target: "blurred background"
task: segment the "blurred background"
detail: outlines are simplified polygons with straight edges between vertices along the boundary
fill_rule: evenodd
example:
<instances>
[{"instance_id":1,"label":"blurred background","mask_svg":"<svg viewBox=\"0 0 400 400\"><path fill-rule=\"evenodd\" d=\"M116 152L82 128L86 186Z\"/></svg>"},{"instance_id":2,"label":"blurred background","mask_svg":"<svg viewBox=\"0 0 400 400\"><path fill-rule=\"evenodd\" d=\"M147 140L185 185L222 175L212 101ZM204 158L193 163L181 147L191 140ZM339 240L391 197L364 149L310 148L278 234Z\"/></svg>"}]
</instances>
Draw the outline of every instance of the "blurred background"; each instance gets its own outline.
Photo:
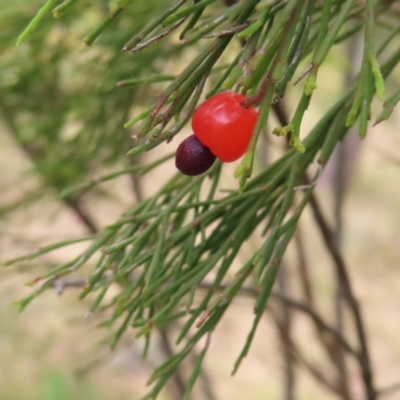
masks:
<instances>
[{"instance_id":1,"label":"blurred background","mask_svg":"<svg viewBox=\"0 0 400 400\"><path fill-rule=\"evenodd\" d=\"M16 39L42 2L0 1L0 262L37 250L44 245L96 232L137 202L155 192L174 171L173 159L144 178L133 175L125 175L78 196L60 200L57 196L63 189L135 163L146 163L174 151L181 138L189 135L189 128L182 131L177 139L135 159L124 156L133 143L123 123L150 104L160 86L115 87L119 80L155 74L169 75L180 71L197 50L174 46L173 38L133 56L119 52L131 33L138 29L169 1L149 0L135 9L136 19L126 14L89 49L81 39L107 15L107 1L81 6L57 21L47 18L27 42L17 49L14 45ZM172 351L167 337L175 332L162 332L153 343L147 361L141 358L143 343L128 332L114 353L108 349L109 331L96 327L102 316L86 316L92 298L78 300L76 287L59 288L42 294L21 314L12 303L32 291L24 284L52 266L69 260L86 246L84 242L56 251L39 259L0 269L0 400L138 399L146 393L146 382L151 372ZM360 142L356 132L352 132L318 182L316 190L321 205L332 226L339 225L341 245L365 320L377 387L384 389L400 383L400 320L398 313L400 298L399 262L400 258L400 143L399 135L400 112L394 111L390 120L372 128L364 141ZM282 311L272 298L249 354L234 378L230 375L233 364L242 347L251 324L253 300L250 296L244 295L236 300L213 335L210 350L193 399L284 399L285 362L280 333L273 319ZM299 224L304 260L299 260L296 245L290 246L285 262L285 291L294 297L301 293L298 264L305 263L312 277L315 302L321 314L328 320L335 320L335 308L332 302L335 291L334 269L308 209ZM333 50L320 74L316 93L302 128L304 136L340 95L358 68L362 38L356 37ZM291 320L293 339L309 361L329 374L326 355L321 349L309 319L304 313L293 313ZM309 369L295 365L298 399L337 399ZM259 165L264 165L283 153L286 144L268 133L260 145ZM347 362L351 389L356 399L364 398L355 363ZM237 183L233 177L234 165L226 165L223 172L224 188L235 188ZM179 399L179 379L174 379L160 398ZM284 107L291 113L300 95L301 87L292 89ZM250 240L236 262L240 264L258 243ZM399 86L400 71L397 67L387 86ZM382 391L382 398L399 399L400 391ZM234 45L225 58L235 57ZM271 118L268 131L279 123ZM75 278L85 278L84 269Z\"/></svg>"}]
</instances>

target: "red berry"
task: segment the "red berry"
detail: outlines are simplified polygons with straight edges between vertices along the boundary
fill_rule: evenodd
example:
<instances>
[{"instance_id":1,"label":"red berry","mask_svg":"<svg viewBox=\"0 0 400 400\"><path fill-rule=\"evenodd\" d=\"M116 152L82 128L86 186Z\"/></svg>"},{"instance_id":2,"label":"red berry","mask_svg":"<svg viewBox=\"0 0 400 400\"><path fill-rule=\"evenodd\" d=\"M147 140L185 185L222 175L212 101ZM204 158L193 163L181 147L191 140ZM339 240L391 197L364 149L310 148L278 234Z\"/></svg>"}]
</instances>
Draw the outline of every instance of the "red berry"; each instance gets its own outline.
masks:
<instances>
[{"instance_id":1,"label":"red berry","mask_svg":"<svg viewBox=\"0 0 400 400\"><path fill-rule=\"evenodd\" d=\"M193 135L191 135L180 143L176 152L175 163L176 167L185 175L193 176L201 174L209 169L217 157L211 153L209 149L205 146Z\"/></svg>"},{"instance_id":2,"label":"red berry","mask_svg":"<svg viewBox=\"0 0 400 400\"><path fill-rule=\"evenodd\" d=\"M254 108L245 108L240 103L246 99L243 95L236 93L227 91L212 96L196 109L193 115L192 122L192 128L195 136L214 154L223 162L232 162L243 156L247 149L257 120L258 114Z\"/></svg>"}]
</instances>

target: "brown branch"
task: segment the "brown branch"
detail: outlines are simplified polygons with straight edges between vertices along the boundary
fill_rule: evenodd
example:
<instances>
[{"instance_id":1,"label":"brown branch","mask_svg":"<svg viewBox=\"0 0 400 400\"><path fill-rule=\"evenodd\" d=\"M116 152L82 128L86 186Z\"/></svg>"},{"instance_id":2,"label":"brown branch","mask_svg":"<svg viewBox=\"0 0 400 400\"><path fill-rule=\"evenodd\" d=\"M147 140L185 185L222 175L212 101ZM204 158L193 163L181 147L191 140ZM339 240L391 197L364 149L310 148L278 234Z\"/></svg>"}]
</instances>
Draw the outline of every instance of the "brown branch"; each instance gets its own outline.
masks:
<instances>
[{"instance_id":1,"label":"brown branch","mask_svg":"<svg viewBox=\"0 0 400 400\"><path fill-rule=\"evenodd\" d=\"M307 304L289 297L285 294L274 291L271 295L271 299L279 302L285 306L304 313L311 318L321 331L332 336L347 352L358 359L359 355L352 347L338 330L326 323L318 313ZM336 393L342 395L342 390L321 373L321 369L313 365L302 356L298 349L293 353L293 341L290 335L286 335L287 331L286 325L281 322L280 323L285 334L281 337L285 340L286 351L290 351L291 362L294 362L293 355L305 366L313 376L325 386ZM75 287L81 287L85 285L87 281L83 278L77 278L75 279L59 279L54 282L54 288L60 295L66 288ZM205 389L204 392L208 399L214 400L215 397L210 387L210 380L206 372L202 370L199 375L203 381ZM243 286L239 293L251 295L253 297L259 295L260 290L250 286ZM183 393L184 384L183 377L174 377L176 386L179 390L179 393ZM165 352L173 351L168 341L169 348L166 344L165 332L161 332ZM202 282L198 288L207 289L212 287L214 283L208 282ZM216 289L222 291L227 287L227 284L222 284Z\"/></svg>"},{"instance_id":2,"label":"brown branch","mask_svg":"<svg viewBox=\"0 0 400 400\"><path fill-rule=\"evenodd\" d=\"M335 346L334 348L333 355L338 368L339 377L340 381L340 386L342 390L342 395L344 400L351 400L352 398L349 386L348 367L347 369L346 356L344 350L341 346ZM344 328L344 313L346 304L345 301L344 289L343 288L344 284L339 274L336 271L336 286L334 295L336 324L337 331L343 332Z\"/></svg>"},{"instance_id":3,"label":"brown branch","mask_svg":"<svg viewBox=\"0 0 400 400\"><path fill-rule=\"evenodd\" d=\"M342 346L338 342L332 343L324 334L324 332L320 325L315 324L316 334L331 360L335 364L338 375L340 378L341 382L340 386L344 400L348 400L351 398L346 377L346 368L344 360L344 355ZM315 305L310 284L310 278L301 233L298 226L295 238L295 243L297 247L297 251L299 262L298 266L304 295L312 309L315 309ZM273 110L279 122L283 126L287 126L289 123L289 119L282 100L280 100L273 105ZM337 326L341 336L343 335L341 326ZM287 139L287 146L290 139L290 135Z\"/></svg>"},{"instance_id":4,"label":"brown branch","mask_svg":"<svg viewBox=\"0 0 400 400\"><path fill-rule=\"evenodd\" d=\"M303 365L316 380L323 386L335 393L339 395L341 394L339 385L329 377L322 373L323 369L310 362L301 352L297 347L291 337L286 336L285 329L280 320L276 312L272 311L272 316L274 320L279 331L281 337L285 338L287 348L290 350L292 356L298 363Z\"/></svg>"},{"instance_id":5,"label":"brown branch","mask_svg":"<svg viewBox=\"0 0 400 400\"><path fill-rule=\"evenodd\" d=\"M333 327L326 323L318 313L308 305L302 302L289 297L275 291L271 293L271 299L279 301L284 303L292 308L302 312L310 317L319 327L339 341L342 346L351 354L358 358L358 354L341 334ZM247 294L253 296L259 296L260 290L251 286L243 286L238 293ZM213 283L209 282L202 282L199 286L199 288L206 289L213 287ZM220 284L217 290L221 291L225 289L228 284Z\"/></svg>"},{"instance_id":6,"label":"brown branch","mask_svg":"<svg viewBox=\"0 0 400 400\"><path fill-rule=\"evenodd\" d=\"M280 338L282 347L282 351L285 363L284 370L285 368L284 393L284 399L289 400L294 400L295 396L295 384L296 380L295 371L295 360L290 344L292 341L292 317L290 308L286 303L282 302L280 305L280 309L279 316L277 316L276 321L280 326L281 333ZM289 291L288 284L286 265L282 264L278 274L278 278L277 281L279 293L285 296L288 291Z\"/></svg>"},{"instance_id":7,"label":"brown branch","mask_svg":"<svg viewBox=\"0 0 400 400\"><path fill-rule=\"evenodd\" d=\"M202 384L202 390L206 399L211 400L217 400L217 398L214 392L212 379L211 379L204 366L202 366L199 373L199 377ZM198 356L194 349L193 349L190 354L191 354L191 359L193 366L196 363ZM210 332L209 332L207 340L209 340L210 336Z\"/></svg>"},{"instance_id":8,"label":"brown branch","mask_svg":"<svg viewBox=\"0 0 400 400\"><path fill-rule=\"evenodd\" d=\"M341 395L341 391L337 383L333 382L321 372L324 370L320 367L313 364L297 349L296 356L300 363L302 363L316 380L330 390L340 396Z\"/></svg>"},{"instance_id":9,"label":"brown branch","mask_svg":"<svg viewBox=\"0 0 400 400\"><path fill-rule=\"evenodd\" d=\"M179 400L183 398L186 390L186 385L180 368L176 368L172 377L177 392L175 398ZM161 340L161 346L165 354L168 358L172 358L175 355L171 345L167 331L164 329L159 329Z\"/></svg>"},{"instance_id":10,"label":"brown branch","mask_svg":"<svg viewBox=\"0 0 400 400\"><path fill-rule=\"evenodd\" d=\"M319 328L333 336L349 353L358 358L358 354L339 331L335 328L326 323L320 315L316 311L306 304L301 302L282 295L274 292L271 294L271 298L281 301L293 308L304 313L310 317Z\"/></svg>"},{"instance_id":11,"label":"brown branch","mask_svg":"<svg viewBox=\"0 0 400 400\"><path fill-rule=\"evenodd\" d=\"M0 98L0 111L9 131L20 147L25 153L29 159L36 163L38 155L37 153L37 149L22 141L19 134L18 128L15 123L15 119L13 115L12 110L5 105ZM97 233L99 230L94 221L87 212L83 210L77 198L73 199L69 198L70 199L63 199L63 201L75 214L91 233ZM58 189L54 184L50 183L48 184Z\"/></svg>"},{"instance_id":12,"label":"brown branch","mask_svg":"<svg viewBox=\"0 0 400 400\"><path fill-rule=\"evenodd\" d=\"M347 267L334 239L334 235L323 215L315 195L310 198L310 203L315 219L320 230L326 246L333 259L337 272L343 284L343 291L354 318L356 328L356 332L360 347L358 359L362 377L363 378L366 395L367 400L376 400L376 391L374 388L371 364L367 342L366 333L359 305L354 295L349 276L348 277Z\"/></svg>"},{"instance_id":13,"label":"brown branch","mask_svg":"<svg viewBox=\"0 0 400 400\"><path fill-rule=\"evenodd\" d=\"M346 379L342 379L346 376L347 369L345 369L340 357L337 356L339 352L344 358L345 352L344 354L345 349L336 341L329 340L324 334L323 330L317 325L315 325L317 336L323 345L333 363L335 364L340 381L339 386L342 395L344 399L349 399L350 397ZM298 265L300 273L300 278L302 285L303 292L309 305L315 309L315 303L311 289L309 272L307 262L304 251L304 246L299 229L301 227L297 227L297 232L295 236L295 242L297 246L298 253L297 251L299 261ZM343 335L343 331L338 325L336 328L341 335Z\"/></svg>"},{"instance_id":14,"label":"brown branch","mask_svg":"<svg viewBox=\"0 0 400 400\"><path fill-rule=\"evenodd\" d=\"M350 144L348 134L344 140L336 145L336 148L331 158L330 163L333 167L334 171L333 181L334 193L334 214L335 224L334 231L332 232L335 245L340 251L341 247L341 241L343 229L343 213L346 191L349 179L349 167L354 161L355 154L351 154L349 147ZM346 49L347 55L351 62L346 74L344 85L344 89L353 85L355 73L354 67L357 63L359 57L361 63L360 39L356 36L351 38ZM344 314L346 306L344 288L344 283L339 273L336 273L335 307L337 324L337 329L342 332L344 328ZM352 399L349 383L348 369L344 352L339 346L335 352L339 374L344 399Z\"/></svg>"},{"instance_id":15,"label":"brown branch","mask_svg":"<svg viewBox=\"0 0 400 400\"><path fill-rule=\"evenodd\" d=\"M282 126L286 126L290 124L284 104L282 99L278 99L272 106L272 108L279 122Z\"/></svg>"},{"instance_id":16,"label":"brown branch","mask_svg":"<svg viewBox=\"0 0 400 400\"><path fill-rule=\"evenodd\" d=\"M199 377L203 384L202 390L205 398L209 400L216 400L216 397L212 389L212 382L209 376L205 370L203 365L199 373ZM174 373L172 377L175 384L176 390L179 393L176 397L177 400L181 400L184 396L186 389L186 385L182 371L183 369L181 365L181 368L177 368ZM165 353L169 358L173 358L174 354L168 334L168 331L164 329L159 329L161 337L161 343ZM191 370L197 361L198 356L193 348L191 354L192 356L190 362L192 365L190 366ZM210 340L210 332L207 337L207 347Z\"/></svg>"},{"instance_id":17,"label":"brown branch","mask_svg":"<svg viewBox=\"0 0 400 400\"><path fill-rule=\"evenodd\" d=\"M72 288L82 288L87 285L87 278L62 278L54 280L53 287L58 295L62 295L65 289ZM212 381L203 366L200 370L199 377L203 384L202 390L205 396L208 400L216 400L216 396L213 392L212 386ZM181 371L178 369L174 374L172 379L173 379L177 393L176 398L178 400L182 399L186 390L186 385ZM170 340L168 336L168 332L164 329L160 329L161 345L167 357L172 357L174 354ZM192 353L191 361L193 366L197 360L197 355L192 349L191 355Z\"/></svg>"},{"instance_id":18,"label":"brown branch","mask_svg":"<svg viewBox=\"0 0 400 400\"><path fill-rule=\"evenodd\" d=\"M63 200L65 204L67 204L71 210L73 210L80 220L86 227L90 233L91 233L95 234L99 232L99 227L98 229L97 225L87 212L83 210L82 206L80 204L80 199L78 198L67 198Z\"/></svg>"},{"instance_id":19,"label":"brown branch","mask_svg":"<svg viewBox=\"0 0 400 400\"><path fill-rule=\"evenodd\" d=\"M300 279L302 287L302 291L306 299L310 306L314 308L314 298L312 290L310 273L309 270L309 266L305 250L301 226L297 226L296 232L294 238L294 242L296 247L298 259L298 266Z\"/></svg>"}]
</instances>

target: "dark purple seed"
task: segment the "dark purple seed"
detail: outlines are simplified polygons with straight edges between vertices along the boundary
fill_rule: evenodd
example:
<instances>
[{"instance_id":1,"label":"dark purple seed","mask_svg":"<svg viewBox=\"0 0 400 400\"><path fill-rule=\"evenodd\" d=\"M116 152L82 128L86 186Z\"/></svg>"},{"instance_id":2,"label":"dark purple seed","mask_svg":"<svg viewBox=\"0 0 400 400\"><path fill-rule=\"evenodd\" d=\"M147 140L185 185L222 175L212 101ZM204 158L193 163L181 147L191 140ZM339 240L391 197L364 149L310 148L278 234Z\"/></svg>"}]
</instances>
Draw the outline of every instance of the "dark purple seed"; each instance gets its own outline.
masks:
<instances>
[{"instance_id":1,"label":"dark purple seed","mask_svg":"<svg viewBox=\"0 0 400 400\"><path fill-rule=\"evenodd\" d=\"M202 144L193 134L181 142L176 152L175 163L177 169L186 175L193 176L199 175L210 169L216 158L207 147Z\"/></svg>"}]
</instances>

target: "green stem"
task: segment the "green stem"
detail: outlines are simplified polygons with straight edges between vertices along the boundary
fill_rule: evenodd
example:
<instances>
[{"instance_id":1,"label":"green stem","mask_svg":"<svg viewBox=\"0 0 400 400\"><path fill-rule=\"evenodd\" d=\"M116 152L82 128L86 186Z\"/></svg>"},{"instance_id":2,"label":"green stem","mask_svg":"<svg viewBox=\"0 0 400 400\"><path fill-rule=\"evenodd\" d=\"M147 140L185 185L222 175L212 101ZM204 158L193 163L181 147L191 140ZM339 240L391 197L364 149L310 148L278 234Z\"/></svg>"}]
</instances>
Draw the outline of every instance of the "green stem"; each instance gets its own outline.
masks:
<instances>
[{"instance_id":1,"label":"green stem","mask_svg":"<svg viewBox=\"0 0 400 400\"><path fill-rule=\"evenodd\" d=\"M55 6L58 1L59 0L47 0L45 4L41 7L35 16L21 34L18 36L16 44L17 47L21 45L24 40L38 27L40 23L47 13L49 13L51 9Z\"/></svg>"}]
</instances>

